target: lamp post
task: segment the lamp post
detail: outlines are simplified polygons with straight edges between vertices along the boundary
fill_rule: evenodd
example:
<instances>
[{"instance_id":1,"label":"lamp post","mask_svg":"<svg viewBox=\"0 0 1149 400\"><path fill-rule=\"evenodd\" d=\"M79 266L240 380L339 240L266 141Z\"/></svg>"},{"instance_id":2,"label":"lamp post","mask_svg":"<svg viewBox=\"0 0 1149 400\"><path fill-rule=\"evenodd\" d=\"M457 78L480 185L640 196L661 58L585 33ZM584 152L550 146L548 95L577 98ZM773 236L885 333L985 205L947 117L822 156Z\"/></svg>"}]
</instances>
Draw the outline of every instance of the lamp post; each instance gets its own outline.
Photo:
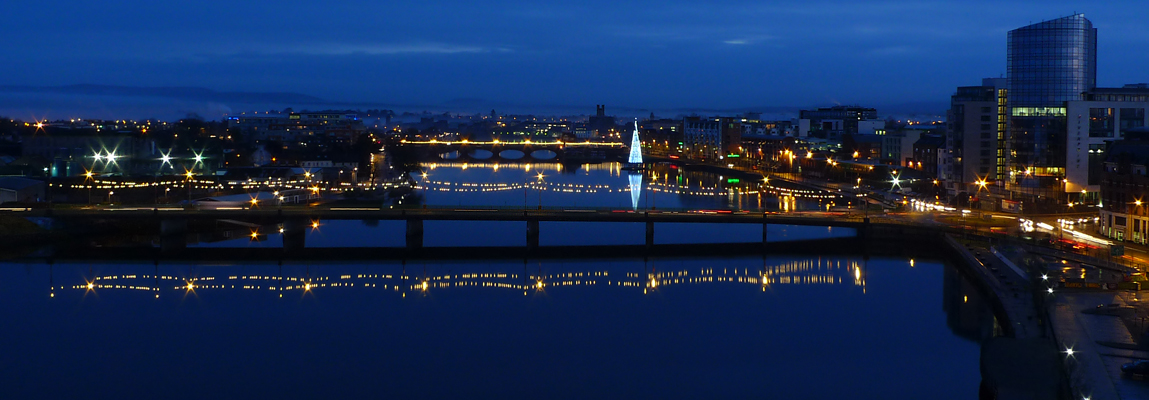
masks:
<instances>
[{"instance_id":1,"label":"lamp post","mask_svg":"<svg viewBox=\"0 0 1149 400\"><path fill-rule=\"evenodd\" d=\"M88 193L87 195L88 199L87 203L91 205L91 192L93 180L93 174L90 170L85 172L85 183L87 184L88 188Z\"/></svg>"},{"instance_id":2,"label":"lamp post","mask_svg":"<svg viewBox=\"0 0 1149 400\"><path fill-rule=\"evenodd\" d=\"M191 206L191 183L193 176L193 170L189 170L185 173L186 178L185 180L187 184L187 197L188 205ZM194 170L194 165L193 168Z\"/></svg>"},{"instance_id":3,"label":"lamp post","mask_svg":"<svg viewBox=\"0 0 1149 400\"><path fill-rule=\"evenodd\" d=\"M540 173L537 174L537 183L539 184L538 193L538 210L541 210L541 196L543 189L544 178L544 174L540 172Z\"/></svg>"},{"instance_id":4,"label":"lamp post","mask_svg":"<svg viewBox=\"0 0 1149 400\"><path fill-rule=\"evenodd\" d=\"M428 183L427 179L428 175L426 171L422 171L421 174L422 181L421 184L423 191L423 195L424 195L422 200L424 208L426 207L427 199L427 189ZM308 173L309 182L310 180L310 173Z\"/></svg>"}]
</instances>

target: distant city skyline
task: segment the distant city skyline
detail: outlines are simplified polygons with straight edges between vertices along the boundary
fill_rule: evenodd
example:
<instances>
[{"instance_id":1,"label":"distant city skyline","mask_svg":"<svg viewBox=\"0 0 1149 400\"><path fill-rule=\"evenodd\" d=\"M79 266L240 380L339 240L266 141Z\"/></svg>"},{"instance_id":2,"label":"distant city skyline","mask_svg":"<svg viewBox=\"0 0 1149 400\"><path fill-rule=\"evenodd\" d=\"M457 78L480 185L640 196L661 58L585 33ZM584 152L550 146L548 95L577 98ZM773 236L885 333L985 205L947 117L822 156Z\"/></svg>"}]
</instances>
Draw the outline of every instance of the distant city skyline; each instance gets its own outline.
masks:
<instances>
[{"instance_id":1,"label":"distant city skyline","mask_svg":"<svg viewBox=\"0 0 1149 400\"><path fill-rule=\"evenodd\" d=\"M1149 5L1135 0L1083 5L1071 2L965 1L852 3L837 1L784 1L768 5L739 1L698 4L685 2L545 4L439 2L420 4L349 3L318 6L309 3L235 4L230 2L93 4L62 0L8 6L12 15L21 15L0 27L8 40L0 48L16 57L0 66L0 86L54 87L83 84L134 87L195 87L230 93L298 93L340 104L439 106L441 111L455 104L469 112L488 107L585 107L589 115L593 103L629 109L740 109L858 104L870 106L933 104L942 113L954 88L1005 74L1006 32L1016 27L1082 12L1098 27L1098 87L1149 81L1149 28L1140 17ZM27 97L27 91L0 90L0 115L21 118L80 117L126 109L137 114L194 112L211 114L256 109L263 104L179 97L153 102L109 100L100 96L42 93Z\"/></svg>"}]
</instances>

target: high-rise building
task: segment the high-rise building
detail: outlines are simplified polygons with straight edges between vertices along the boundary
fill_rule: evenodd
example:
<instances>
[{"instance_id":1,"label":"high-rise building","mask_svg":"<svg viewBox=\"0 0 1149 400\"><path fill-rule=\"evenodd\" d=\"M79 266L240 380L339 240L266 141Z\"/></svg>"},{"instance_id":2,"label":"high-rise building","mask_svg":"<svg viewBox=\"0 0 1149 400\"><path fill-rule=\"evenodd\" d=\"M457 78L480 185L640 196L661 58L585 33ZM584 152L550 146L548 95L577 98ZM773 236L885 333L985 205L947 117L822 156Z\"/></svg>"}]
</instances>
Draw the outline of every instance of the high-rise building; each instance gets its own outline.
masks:
<instances>
[{"instance_id":1,"label":"high-rise building","mask_svg":"<svg viewBox=\"0 0 1149 400\"><path fill-rule=\"evenodd\" d=\"M1126 129L1124 138L1109 143L1103 156L1100 186L1101 203L1103 206L1099 212L1098 232L1107 237L1122 241L1127 240L1140 244L1149 244L1149 200L1149 179L1146 172L1149 165L1149 129L1143 127Z\"/></svg>"},{"instance_id":2,"label":"high-rise building","mask_svg":"<svg viewBox=\"0 0 1149 400\"><path fill-rule=\"evenodd\" d=\"M999 165L1004 172L1007 149L1006 138L1005 103L1006 99L1005 78L986 78L980 86L959 87L951 99L951 107L947 114L946 153L940 156L942 165L939 176L944 181L948 194L953 195L962 192L974 193L981 182L994 182L998 180Z\"/></svg>"},{"instance_id":3,"label":"high-rise building","mask_svg":"<svg viewBox=\"0 0 1149 400\"><path fill-rule=\"evenodd\" d=\"M1005 178L1004 169L1009 168L1009 188L1037 195L1053 196L1064 191L1068 150L1066 136L1066 102L1080 99L1082 94L1096 87L1096 53L1097 33L1091 22L1080 13L1019 28L1008 33L1007 50L1007 65L1009 148L1009 158L999 160L996 170L999 179Z\"/></svg>"},{"instance_id":4,"label":"high-rise building","mask_svg":"<svg viewBox=\"0 0 1149 400\"><path fill-rule=\"evenodd\" d=\"M1127 85L1122 88L1097 88L1082 94L1080 99L1067 102L1067 153L1066 176L1064 183L1068 201L1091 204L1096 203L1097 192L1101 190L1104 168L1103 164L1107 157L1107 153L1113 142L1126 138L1126 132L1149 125L1149 88L1139 85Z\"/></svg>"}]
</instances>

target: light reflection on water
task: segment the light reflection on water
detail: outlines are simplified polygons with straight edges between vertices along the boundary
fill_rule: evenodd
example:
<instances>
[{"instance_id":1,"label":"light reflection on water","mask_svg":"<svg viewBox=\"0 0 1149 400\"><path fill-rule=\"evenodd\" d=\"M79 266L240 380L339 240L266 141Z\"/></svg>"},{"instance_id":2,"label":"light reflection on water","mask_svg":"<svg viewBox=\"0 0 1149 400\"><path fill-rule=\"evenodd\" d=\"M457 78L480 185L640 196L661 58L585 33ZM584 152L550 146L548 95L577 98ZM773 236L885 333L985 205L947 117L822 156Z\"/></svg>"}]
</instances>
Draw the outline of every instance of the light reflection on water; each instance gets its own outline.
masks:
<instances>
[{"instance_id":1,"label":"light reflection on water","mask_svg":"<svg viewBox=\"0 0 1149 400\"><path fill-rule=\"evenodd\" d=\"M511 164L446 162L422 164L422 172L413 174L426 204L437 206L481 206L521 208L554 207L657 209L710 209L763 210L781 212L823 210L827 204L845 203L836 196L820 191L787 186L776 182L767 182L764 176L748 178L743 174L738 178L715 173L683 169L667 164L648 164L642 171L624 170L617 162L567 167L557 163L531 163Z\"/></svg>"},{"instance_id":2,"label":"light reflection on water","mask_svg":"<svg viewBox=\"0 0 1149 400\"><path fill-rule=\"evenodd\" d=\"M977 345L947 329L957 315L982 315L971 285L949 283L962 278L937 261L849 257L801 258L775 257L713 259L416 263L246 265L219 266L174 264L10 264L0 270L0 302L8 305L0 315L16 329L0 329L0 339L11 345L0 356L3 365L22 365L0 379L13 398L85 396L128 398L183 387L175 396L340 397L384 394L389 397L474 397L475 393L500 397L759 397L765 394L788 398L973 398L978 387ZM973 317L960 319L964 335L985 323Z\"/></svg>"}]
</instances>

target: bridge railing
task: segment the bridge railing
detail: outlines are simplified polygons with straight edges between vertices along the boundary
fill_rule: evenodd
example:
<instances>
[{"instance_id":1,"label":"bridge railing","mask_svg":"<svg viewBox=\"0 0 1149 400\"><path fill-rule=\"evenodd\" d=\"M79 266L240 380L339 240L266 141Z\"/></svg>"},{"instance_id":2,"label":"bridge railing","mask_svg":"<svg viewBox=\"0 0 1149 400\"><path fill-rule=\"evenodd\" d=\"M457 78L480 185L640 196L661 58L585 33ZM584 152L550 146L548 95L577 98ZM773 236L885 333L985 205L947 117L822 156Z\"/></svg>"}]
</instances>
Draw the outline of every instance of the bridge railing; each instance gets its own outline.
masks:
<instances>
[{"instance_id":1,"label":"bridge railing","mask_svg":"<svg viewBox=\"0 0 1149 400\"><path fill-rule=\"evenodd\" d=\"M646 214L653 215L664 213L729 215L747 217L764 215L768 224L771 217L783 220L805 219L859 223L868 218L871 224L877 225L917 227L926 228L967 238L1030 246L1074 254L1094 259L1099 264L1116 268L1122 266L1147 271L1149 265L1124 257L1112 256L1108 247L1073 245L1033 236L1025 238L1013 233L1007 233L977 224L963 225L948 225L918 221L893 214L875 213L793 212L781 213L758 210L706 210L679 208L659 208L643 209L608 207L548 206L445 206L397 206L374 204L328 204L315 206L299 205L257 205L253 207L240 207L244 210L261 211L281 210L286 211L308 211L336 213L340 211L399 210L424 211L480 210L561 213L569 212ZM101 213L119 211L153 211L158 213L186 211L212 212L211 208L200 208L193 206L166 204L108 207L104 206L54 204L50 209L46 207L0 207L0 213L13 213L30 212L37 216L52 211L89 211ZM744 222L751 222L740 218Z\"/></svg>"}]
</instances>

